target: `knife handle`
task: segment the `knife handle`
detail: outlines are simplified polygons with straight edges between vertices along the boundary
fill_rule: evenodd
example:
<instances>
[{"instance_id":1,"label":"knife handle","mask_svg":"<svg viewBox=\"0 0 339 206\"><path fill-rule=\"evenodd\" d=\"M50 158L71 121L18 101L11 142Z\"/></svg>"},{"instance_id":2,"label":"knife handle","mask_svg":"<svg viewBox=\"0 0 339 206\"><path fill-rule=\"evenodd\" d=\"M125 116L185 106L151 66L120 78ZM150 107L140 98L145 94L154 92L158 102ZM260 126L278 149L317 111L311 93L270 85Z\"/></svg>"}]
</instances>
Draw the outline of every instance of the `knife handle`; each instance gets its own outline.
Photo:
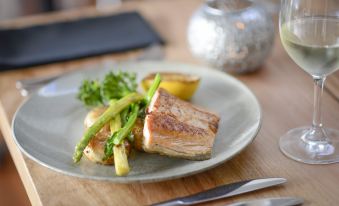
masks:
<instances>
[{"instance_id":1,"label":"knife handle","mask_svg":"<svg viewBox=\"0 0 339 206\"><path fill-rule=\"evenodd\" d=\"M245 180L247 181L243 181L230 184L225 187L225 185L220 186L215 188L203 191L189 196L173 199L168 201L162 202L152 205L153 206L170 206L187 205L196 204L198 203L210 201L216 199L222 198L227 196L227 194L237 189L243 185L251 181L252 180Z\"/></svg>"}]
</instances>

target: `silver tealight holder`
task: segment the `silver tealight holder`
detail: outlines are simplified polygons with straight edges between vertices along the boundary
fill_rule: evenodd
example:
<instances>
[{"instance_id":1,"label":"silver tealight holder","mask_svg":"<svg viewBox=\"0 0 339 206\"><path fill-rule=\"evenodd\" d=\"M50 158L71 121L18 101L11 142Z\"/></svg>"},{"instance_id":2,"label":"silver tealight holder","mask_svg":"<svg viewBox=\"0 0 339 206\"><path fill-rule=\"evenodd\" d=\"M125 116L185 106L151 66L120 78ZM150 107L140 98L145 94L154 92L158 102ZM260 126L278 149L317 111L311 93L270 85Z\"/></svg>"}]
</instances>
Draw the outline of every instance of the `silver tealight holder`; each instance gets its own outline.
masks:
<instances>
[{"instance_id":1,"label":"silver tealight holder","mask_svg":"<svg viewBox=\"0 0 339 206\"><path fill-rule=\"evenodd\" d=\"M190 21L188 29L188 40L191 51L197 57L213 66L229 72L233 72L242 73L256 70L263 62L267 57L273 45L274 39L274 24L270 15L261 5L249 0L208 0L194 13Z\"/></svg>"}]
</instances>

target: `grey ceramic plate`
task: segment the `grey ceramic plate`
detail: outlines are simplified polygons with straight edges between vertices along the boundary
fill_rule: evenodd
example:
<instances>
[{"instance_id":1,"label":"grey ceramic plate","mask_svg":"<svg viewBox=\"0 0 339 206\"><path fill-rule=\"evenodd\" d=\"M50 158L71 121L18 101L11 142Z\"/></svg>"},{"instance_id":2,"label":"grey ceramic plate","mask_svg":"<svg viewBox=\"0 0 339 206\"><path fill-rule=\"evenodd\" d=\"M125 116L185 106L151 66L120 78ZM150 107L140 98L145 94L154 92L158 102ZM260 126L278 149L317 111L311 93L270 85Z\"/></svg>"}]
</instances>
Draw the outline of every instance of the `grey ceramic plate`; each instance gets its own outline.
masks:
<instances>
[{"instance_id":1,"label":"grey ceramic plate","mask_svg":"<svg viewBox=\"0 0 339 206\"><path fill-rule=\"evenodd\" d=\"M260 107L255 97L247 87L233 77L209 68L166 62L142 62L140 63L124 63L113 65L107 64L98 68L84 70L69 74L47 85L31 96L17 111L12 124L15 139L19 147L28 157L49 168L68 175L85 178L125 183L130 182L150 182L171 179L185 176L200 172L216 166L231 158L245 148L254 138L259 130L261 119ZM87 111L76 98L76 91L82 80L86 78L102 78L109 69L137 72L138 81L151 72L162 71L181 72L201 76L201 82L198 90L191 101L195 104L204 107L220 115L221 119L211 159L203 161L191 161L167 157L154 154L140 153L130 161L131 171L129 175L125 177L115 176L114 167L100 165L90 162L84 157L78 165L72 164L72 156L75 146L83 132L83 120Z\"/></svg>"}]
</instances>

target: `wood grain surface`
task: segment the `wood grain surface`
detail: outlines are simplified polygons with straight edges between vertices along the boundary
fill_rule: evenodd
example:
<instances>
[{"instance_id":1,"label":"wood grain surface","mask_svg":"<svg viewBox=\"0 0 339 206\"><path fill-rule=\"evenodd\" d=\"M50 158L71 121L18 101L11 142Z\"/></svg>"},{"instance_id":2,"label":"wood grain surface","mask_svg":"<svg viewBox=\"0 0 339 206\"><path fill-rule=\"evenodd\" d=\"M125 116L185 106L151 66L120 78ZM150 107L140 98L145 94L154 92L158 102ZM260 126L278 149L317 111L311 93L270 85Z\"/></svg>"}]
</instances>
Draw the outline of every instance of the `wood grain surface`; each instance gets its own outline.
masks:
<instances>
[{"instance_id":1,"label":"wood grain surface","mask_svg":"<svg viewBox=\"0 0 339 206\"><path fill-rule=\"evenodd\" d=\"M337 72L331 75L327 78L326 86L326 90L337 100L339 101L339 72Z\"/></svg>"},{"instance_id":2,"label":"wood grain surface","mask_svg":"<svg viewBox=\"0 0 339 206\"><path fill-rule=\"evenodd\" d=\"M14 113L20 103L24 100L19 94L15 87L15 80L60 73L93 65L107 59L123 59L136 54L138 51L117 55L107 55L13 71L9 71L0 73L0 127L30 199L32 205L145 205L185 195L191 194L220 185L241 180L263 177L285 177L288 181L285 185L248 194L209 203L204 205L223 205L231 202L256 198L287 196L297 196L305 199L305 205L337 205L339 200L339 164L323 165L308 165L296 162L285 157L279 150L278 143L279 137L292 128L310 124L312 115L313 89L311 77L298 68L288 57L282 47L277 33L274 47L269 58L259 71L248 75L235 75L238 79L245 83L257 96L261 105L263 114L263 122L262 127L254 142L241 153L231 160L211 170L191 176L174 180L156 183L138 184L117 184L99 181L87 180L66 176L50 170L34 162L26 157L19 151L12 138L10 124ZM189 0L183 1L178 0L166 1L158 1L142 1L128 2L119 7L110 8L99 12L92 8L76 11L44 15L2 23L1 27L18 27L88 16L103 15L130 10L138 10L168 42L165 48L166 60L198 64L203 64L192 57L188 49L186 39L186 30L189 18L202 1ZM338 80L333 77L328 83L328 87L323 96L324 125L339 129L339 108L338 93Z\"/></svg>"},{"instance_id":3,"label":"wood grain surface","mask_svg":"<svg viewBox=\"0 0 339 206\"><path fill-rule=\"evenodd\" d=\"M30 204L28 197L15 165L14 164L13 160L8 151L4 141L0 129L0 205L6 206L7 205L12 205L29 206Z\"/></svg>"}]
</instances>

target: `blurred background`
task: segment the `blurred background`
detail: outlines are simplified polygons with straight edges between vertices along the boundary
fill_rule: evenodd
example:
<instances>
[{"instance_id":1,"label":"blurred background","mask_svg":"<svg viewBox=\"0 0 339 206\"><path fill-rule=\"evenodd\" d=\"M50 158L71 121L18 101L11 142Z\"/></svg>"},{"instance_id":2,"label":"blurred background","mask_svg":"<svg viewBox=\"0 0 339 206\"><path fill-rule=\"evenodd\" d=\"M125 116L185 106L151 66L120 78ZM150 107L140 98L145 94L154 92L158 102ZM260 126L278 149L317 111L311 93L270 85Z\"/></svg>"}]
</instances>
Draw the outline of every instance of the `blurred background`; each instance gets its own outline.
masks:
<instances>
[{"instance_id":1,"label":"blurred background","mask_svg":"<svg viewBox=\"0 0 339 206\"><path fill-rule=\"evenodd\" d=\"M96 6L98 8L103 7L109 5L113 5L122 3L122 1L129 1L127 0L0 0L0 20L10 19L15 18L22 16L32 15L38 13L48 12L61 10L76 9L84 7L92 6ZM280 2L280 0L253 0L259 2L265 4L268 9L273 13L277 12L278 7L277 6Z\"/></svg>"},{"instance_id":2,"label":"blurred background","mask_svg":"<svg viewBox=\"0 0 339 206\"><path fill-rule=\"evenodd\" d=\"M91 6L95 6L99 7L108 5L117 4L121 3L122 0L0 0L0 20L10 19L15 18L22 16L32 15L38 13L48 12L55 11L71 9L76 9Z\"/></svg>"},{"instance_id":3,"label":"blurred background","mask_svg":"<svg viewBox=\"0 0 339 206\"><path fill-rule=\"evenodd\" d=\"M31 15L37 13L47 12L65 9L69 9L82 7L91 5L95 5L96 1L94 0L0 0L0 20L16 18L16 17L23 16Z\"/></svg>"}]
</instances>

